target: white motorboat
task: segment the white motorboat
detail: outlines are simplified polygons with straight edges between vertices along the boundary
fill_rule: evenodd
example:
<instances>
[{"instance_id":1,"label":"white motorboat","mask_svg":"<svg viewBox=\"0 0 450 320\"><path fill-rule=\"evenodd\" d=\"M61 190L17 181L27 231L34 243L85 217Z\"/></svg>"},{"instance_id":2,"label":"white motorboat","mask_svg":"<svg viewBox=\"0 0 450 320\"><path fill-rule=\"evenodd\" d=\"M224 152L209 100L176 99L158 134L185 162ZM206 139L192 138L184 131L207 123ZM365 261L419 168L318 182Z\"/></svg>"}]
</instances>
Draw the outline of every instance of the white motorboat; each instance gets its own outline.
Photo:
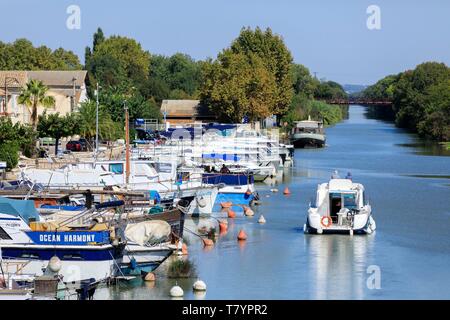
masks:
<instances>
[{"instance_id":1,"label":"white motorboat","mask_svg":"<svg viewBox=\"0 0 450 320\"><path fill-rule=\"evenodd\" d=\"M350 176L345 179L334 177L327 183L319 184L317 191L315 204L311 204L307 214L306 222L304 228L304 233L347 233L352 234L357 233L372 234L376 229L376 223L372 216L372 210L370 204L366 203L365 190L362 184L353 182Z\"/></svg>"}]
</instances>

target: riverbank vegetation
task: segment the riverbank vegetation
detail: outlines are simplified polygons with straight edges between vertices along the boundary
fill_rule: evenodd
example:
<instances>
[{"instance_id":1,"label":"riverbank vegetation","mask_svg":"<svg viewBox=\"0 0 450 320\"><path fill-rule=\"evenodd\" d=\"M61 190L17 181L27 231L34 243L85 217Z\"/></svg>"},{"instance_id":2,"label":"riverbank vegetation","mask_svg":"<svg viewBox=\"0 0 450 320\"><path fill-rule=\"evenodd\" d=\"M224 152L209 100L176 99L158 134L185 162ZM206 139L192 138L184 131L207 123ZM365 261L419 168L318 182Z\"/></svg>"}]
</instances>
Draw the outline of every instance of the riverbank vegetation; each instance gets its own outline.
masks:
<instances>
[{"instance_id":1,"label":"riverbank vegetation","mask_svg":"<svg viewBox=\"0 0 450 320\"><path fill-rule=\"evenodd\" d=\"M34 149L34 142L36 138L36 133L30 125L22 125L18 123L14 124L12 122L8 117L0 117L0 161L6 161L8 169L14 168L17 165L19 158L18 154L20 150L25 156L32 156Z\"/></svg>"},{"instance_id":2,"label":"riverbank vegetation","mask_svg":"<svg viewBox=\"0 0 450 320\"><path fill-rule=\"evenodd\" d=\"M392 102L392 117L398 127L405 128L417 133L423 137L439 141L450 141L450 68L443 63L431 62L427 62L417 66L415 69L406 71L396 75L390 75L382 79L362 92L359 96L364 99L373 100L387 100Z\"/></svg>"}]
</instances>

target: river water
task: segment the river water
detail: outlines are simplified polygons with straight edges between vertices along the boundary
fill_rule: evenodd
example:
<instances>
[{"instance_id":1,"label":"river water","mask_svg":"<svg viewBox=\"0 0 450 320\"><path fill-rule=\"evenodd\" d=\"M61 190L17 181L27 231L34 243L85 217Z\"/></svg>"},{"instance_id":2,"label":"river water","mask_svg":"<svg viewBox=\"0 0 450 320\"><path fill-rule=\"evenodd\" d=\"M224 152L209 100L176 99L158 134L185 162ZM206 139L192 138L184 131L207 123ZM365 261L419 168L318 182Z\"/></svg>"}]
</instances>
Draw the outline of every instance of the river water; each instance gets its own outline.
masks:
<instances>
[{"instance_id":1,"label":"river water","mask_svg":"<svg viewBox=\"0 0 450 320\"><path fill-rule=\"evenodd\" d=\"M189 241L189 259L196 267L197 275L209 286L205 295L195 295L191 288L196 279L175 280L166 278L167 262L156 271L157 283L146 283L136 280L97 290L95 299L169 299L169 289L176 283L185 290L185 299L433 299L450 299L450 280L448 269L450 265L450 155L387 122L369 118L363 106L350 106L348 119L327 129L327 147L323 149L297 149L295 155L295 168L287 170L285 180L278 186L280 193L270 193L272 186L258 185L263 204L257 208L255 218L240 217L230 222L228 234L220 236L214 248L209 250L203 249L200 240L194 238ZM342 176L351 171L354 181L365 185L377 224L377 232L372 235L304 235L302 230L309 201L315 194L317 185L328 180L333 170L339 170ZM235 237L241 228L249 235L245 244L239 244ZM282 194L284 186L288 186L293 194L287 197ZM266 225L259 225L257 221L261 213L267 220Z\"/></svg>"}]
</instances>

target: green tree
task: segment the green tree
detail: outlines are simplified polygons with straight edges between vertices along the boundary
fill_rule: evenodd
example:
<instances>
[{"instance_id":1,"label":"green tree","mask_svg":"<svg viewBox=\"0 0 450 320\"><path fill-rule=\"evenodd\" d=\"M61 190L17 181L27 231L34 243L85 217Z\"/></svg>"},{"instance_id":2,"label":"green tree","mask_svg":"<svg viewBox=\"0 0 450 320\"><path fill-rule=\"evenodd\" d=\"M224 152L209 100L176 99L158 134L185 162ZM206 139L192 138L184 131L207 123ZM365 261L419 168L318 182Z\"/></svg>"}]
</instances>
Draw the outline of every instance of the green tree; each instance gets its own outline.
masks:
<instances>
[{"instance_id":1,"label":"green tree","mask_svg":"<svg viewBox=\"0 0 450 320\"><path fill-rule=\"evenodd\" d=\"M39 137L51 137L55 139L55 155L59 154L58 153L59 142L61 138L71 136L77 134L79 127L79 123L76 114L69 114L61 117L59 113L46 115L48 114L45 111L44 114L39 117L39 121L37 129L38 131Z\"/></svg>"},{"instance_id":2,"label":"green tree","mask_svg":"<svg viewBox=\"0 0 450 320\"><path fill-rule=\"evenodd\" d=\"M318 84L316 88L314 93L314 97L317 99L324 100L345 99L348 97L345 91L341 85L333 81L323 81Z\"/></svg>"},{"instance_id":3,"label":"green tree","mask_svg":"<svg viewBox=\"0 0 450 320\"><path fill-rule=\"evenodd\" d=\"M393 102L392 108L395 120L397 126L406 128L421 135L437 140L449 141L450 137L450 68L443 63L431 62L427 62L417 66L414 70L408 70L397 75L391 75L382 79L362 92L361 97L366 99L375 100L388 100Z\"/></svg>"},{"instance_id":4,"label":"green tree","mask_svg":"<svg viewBox=\"0 0 450 320\"><path fill-rule=\"evenodd\" d=\"M71 51L67 51L61 48L59 48L54 51L45 46L35 47L28 39L18 39L12 43L0 43L0 70L78 70L82 68L79 62L79 58Z\"/></svg>"},{"instance_id":5,"label":"green tree","mask_svg":"<svg viewBox=\"0 0 450 320\"><path fill-rule=\"evenodd\" d=\"M79 111L77 114L78 128L78 133L82 136L92 143L96 135L96 102L91 100L81 104ZM99 117L98 115L99 123L99 135L100 139L107 140L114 140L123 137L123 129L124 125L113 121L106 107L102 105L103 106L99 106Z\"/></svg>"},{"instance_id":6,"label":"green tree","mask_svg":"<svg viewBox=\"0 0 450 320\"><path fill-rule=\"evenodd\" d=\"M150 59L150 68L149 79L140 86L139 90L144 97L154 97L155 101L160 102L164 99L194 99L198 98L198 92L201 81L201 63L195 61L188 55L177 53L170 57L159 55L152 55Z\"/></svg>"},{"instance_id":7,"label":"green tree","mask_svg":"<svg viewBox=\"0 0 450 320\"><path fill-rule=\"evenodd\" d=\"M6 117L0 117L0 161L6 161L8 169L14 168L18 162L18 151L20 150L27 156L31 156L33 145L35 138L35 133L29 125L23 125L19 123L13 124L10 118Z\"/></svg>"},{"instance_id":8,"label":"green tree","mask_svg":"<svg viewBox=\"0 0 450 320\"><path fill-rule=\"evenodd\" d=\"M396 122L398 126L408 128L423 135L428 135L438 139L444 138L442 134L432 134L434 121L430 122L429 118L431 114L435 113L434 118L439 114L445 115L448 102L450 73L450 69L444 63L428 62L417 66L414 70L407 71L401 74L395 86L393 104L394 110L396 113ZM446 131L445 119L444 122L435 123L436 131L439 126L442 132Z\"/></svg>"},{"instance_id":9,"label":"green tree","mask_svg":"<svg viewBox=\"0 0 450 320\"><path fill-rule=\"evenodd\" d=\"M201 98L204 104L210 106L211 110L217 114L221 120L235 122L240 122L244 116L247 116L253 121L269 116L273 112L273 108L277 101L275 91L277 91L275 78L273 74L267 70L261 58L255 54L247 54L235 53L230 50L225 50L219 55L217 60L208 64L204 64L204 80L202 89Z\"/></svg>"},{"instance_id":10,"label":"green tree","mask_svg":"<svg viewBox=\"0 0 450 320\"><path fill-rule=\"evenodd\" d=\"M304 66L300 64L293 64L291 69L292 75L293 87L295 94L302 94L308 98L312 98L316 89L319 84L318 80L317 80L311 76L309 69Z\"/></svg>"},{"instance_id":11,"label":"green tree","mask_svg":"<svg viewBox=\"0 0 450 320\"><path fill-rule=\"evenodd\" d=\"M29 108L31 108L31 121L33 130L36 131L38 122L38 117L37 112L38 106L51 107L55 105L55 101L54 97L48 95L48 87L45 86L42 81L36 80L30 80L22 91L18 99L19 104L25 105Z\"/></svg>"},{"instance_id":12,"label":"green tree","mask_svg":"<svg viewBox=\"0 0 450 320\"><path fill-rule=\"evenodd\" d=\"M149 71L150 54L142 49L141 45L133 39L117 36L112 37L99 41L100 37L96 38L97 42L89 60L88 70L92 76L91 83L99 82L102 87L113 86L128 84L132 86L136 86L147 79Z\"/></svg>"}]
</instances>

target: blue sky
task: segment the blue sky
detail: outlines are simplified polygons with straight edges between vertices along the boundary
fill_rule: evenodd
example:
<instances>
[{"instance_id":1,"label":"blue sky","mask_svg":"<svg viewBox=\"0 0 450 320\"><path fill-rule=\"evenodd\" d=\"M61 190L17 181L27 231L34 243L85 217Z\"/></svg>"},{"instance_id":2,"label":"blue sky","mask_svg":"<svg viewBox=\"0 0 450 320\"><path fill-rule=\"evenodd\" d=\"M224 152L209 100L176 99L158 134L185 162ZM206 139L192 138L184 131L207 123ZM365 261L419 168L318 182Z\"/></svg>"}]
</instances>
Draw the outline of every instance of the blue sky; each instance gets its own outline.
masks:
<instances>
[{"instance_id":1,"label":"blue sky","mask_svg":"<svg viewBox=\"0 0 450 320\"><path fill-rule=\"evenodd\" d=\"M319 77L344 83L359 84L371 84L386 75L403 71L425 61L436 60L450 65L450 1L442 0L327 0L189 0L128 0L124 1L108 0L1 0L0 41L9 42L21 37L29 38L36 46L44 44L54 49L61 46L78 54L83 62L84 48L92 43L92 35L100 25L107 36L117 34L135 38L149 52L170 55L176 52L186 53L197 59L214 57L236 37L243 26L270 28L275 32L282 35L296 62L304 64ZM366 27L367 7L374 4L381 8L381 30L370 30ZM81 8L81 30L66 29L67 7L74 4Z\"/></svg>"}]
</instances>

